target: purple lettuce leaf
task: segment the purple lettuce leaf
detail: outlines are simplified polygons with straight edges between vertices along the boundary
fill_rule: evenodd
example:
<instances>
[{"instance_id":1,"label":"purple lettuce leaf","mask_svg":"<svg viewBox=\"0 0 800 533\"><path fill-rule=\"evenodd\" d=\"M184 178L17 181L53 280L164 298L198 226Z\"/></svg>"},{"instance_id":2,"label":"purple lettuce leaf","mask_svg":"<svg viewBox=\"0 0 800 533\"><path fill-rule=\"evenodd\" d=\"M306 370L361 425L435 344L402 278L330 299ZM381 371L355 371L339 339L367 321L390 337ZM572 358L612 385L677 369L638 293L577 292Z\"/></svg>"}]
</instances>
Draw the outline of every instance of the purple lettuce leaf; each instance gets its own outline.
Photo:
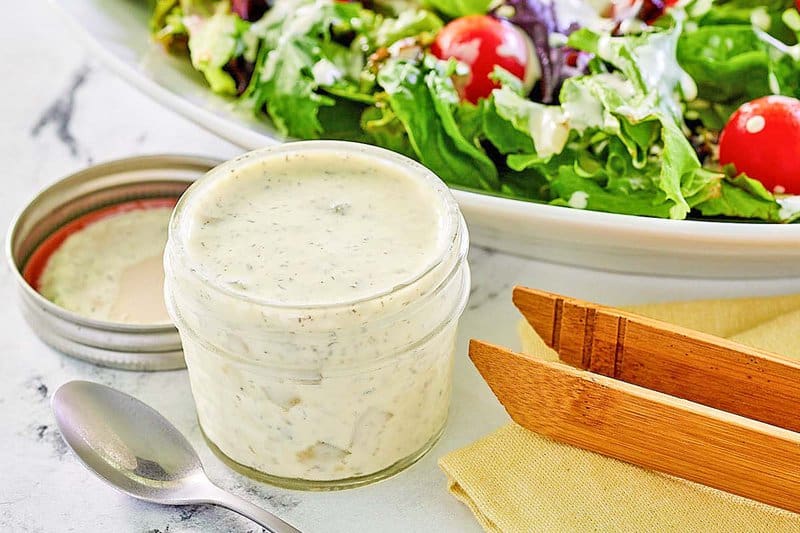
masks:
<instances>
[{"instance_id":1,"label":"purple lettuce leaf","mask_svg":"<svg viewBox=\"0 0 800 533\"><path fill-rule=\"evenodd\" d=\"M535 53L541 67L541 78L538 85L539 93L533 99L546 103L555 103L559 89L564 79L584 73L589 59L586 54L564 46L553 46L550 34L561 34L565 37L580 27L575 23L565 26L559 25L553 4L535 0L508 0L491 12L492 16L507 20L517 26L529 36L534 46Z\"/></svg>"},{"instance_id":2,"label":"purple lettuce leaf","mask_svg":"<svg viewBox=\"0 0 800 533\"><path fill-rule=\"evenodd\" d=\"M261 18L271 5L271 2L264 0L231 0L231 8L232 12L240 16L243 20L253 22Z\"/></svg>"}]
</instances>

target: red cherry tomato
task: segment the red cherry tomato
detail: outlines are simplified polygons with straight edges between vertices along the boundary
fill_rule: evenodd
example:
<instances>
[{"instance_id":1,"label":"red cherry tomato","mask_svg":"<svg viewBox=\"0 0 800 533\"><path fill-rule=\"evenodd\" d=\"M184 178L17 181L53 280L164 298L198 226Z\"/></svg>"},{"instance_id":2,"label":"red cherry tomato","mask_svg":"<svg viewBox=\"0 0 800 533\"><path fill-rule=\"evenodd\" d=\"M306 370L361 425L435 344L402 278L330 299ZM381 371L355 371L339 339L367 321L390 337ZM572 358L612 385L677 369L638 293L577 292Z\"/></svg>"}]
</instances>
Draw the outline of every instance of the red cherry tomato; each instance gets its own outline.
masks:
<instances>
[{"instance_id":1,"label":"red cherry tomato","mask_svg":"<svg viewBox=\"0 0 800 533\"><path fill-rule=\"evenodd\" d=\"M720 138L720 163L725 164L733 164L737 171L762 182L767 189L779 193L800 194L800 165L797 160L800 153L800 100L783 96L766 96L742 105L731 117L722 132Z\"/></svg>"},{"instance_id":2,"label":"red cherry tomato","mask_svg":"<svg viewBox=\"0 0 800 533\"><path fill-rule=\"evenodd\" d=\"M495 67L500 66L530 85L538 67L529 38L509 22L482 15L470 15L453 20L439 32L431 48L431 52L440 59L456 58L470 67L470 74L465 84L456 84L462 99L475 103L481 98L486 98L498 84L489 78Z\"/></svg>"}]
</instances>

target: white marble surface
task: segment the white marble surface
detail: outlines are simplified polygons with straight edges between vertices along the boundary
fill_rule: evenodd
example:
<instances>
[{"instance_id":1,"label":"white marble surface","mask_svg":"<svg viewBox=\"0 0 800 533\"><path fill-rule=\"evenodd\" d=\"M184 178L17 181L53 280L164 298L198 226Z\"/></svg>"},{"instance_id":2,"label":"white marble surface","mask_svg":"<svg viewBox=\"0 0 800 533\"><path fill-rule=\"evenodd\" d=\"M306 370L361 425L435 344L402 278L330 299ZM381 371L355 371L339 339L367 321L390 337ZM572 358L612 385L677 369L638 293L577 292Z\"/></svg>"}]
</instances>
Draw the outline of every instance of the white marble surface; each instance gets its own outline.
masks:
<instances>
[{"instance_id":1,"label":"white marble surface","mask_svg":"<svg viewBox=\"0 0 800 533\"><path fill-rule=\"evenodd\" d=\"M211 478L226 488L274 511L306 531L479 531L469 512L446 492L444 475L436 467L437 458L482 436L503 424L508 419L466 357L466 339L476 337L514 346L517 315L510 302L511 284L526 284L614 304L651 300L800 291L800 280L751 282L662 280L606 274L541 263L474 248L470 256L473 273L473 294L460 328L453 407L445 436L423 460L397 477L362 489L330 493L305 493L282 490L245 479L229 471L206 448L199 434L185 372L139 373L103 369L60 355L42 344L24 322L16 306L13 279L5 263L0 270L0 388L0 531L113 531L118 532L257 531L251 523L223 510L207 507L170 508L138 502L115 492L90 475L67 450L53 424L48 398L59 385L71 379L87 379L114 386L149 403L177 425L196 446ZM92 62L64 29L43 0L15 3L13 21L0 34L0 162L4 170L0 198L0 226L6 228L13 215L37 190L65 174L95 162L142 153L192 153L225 158L240 151L145 98Z\"/></svg>"}]
</instances>

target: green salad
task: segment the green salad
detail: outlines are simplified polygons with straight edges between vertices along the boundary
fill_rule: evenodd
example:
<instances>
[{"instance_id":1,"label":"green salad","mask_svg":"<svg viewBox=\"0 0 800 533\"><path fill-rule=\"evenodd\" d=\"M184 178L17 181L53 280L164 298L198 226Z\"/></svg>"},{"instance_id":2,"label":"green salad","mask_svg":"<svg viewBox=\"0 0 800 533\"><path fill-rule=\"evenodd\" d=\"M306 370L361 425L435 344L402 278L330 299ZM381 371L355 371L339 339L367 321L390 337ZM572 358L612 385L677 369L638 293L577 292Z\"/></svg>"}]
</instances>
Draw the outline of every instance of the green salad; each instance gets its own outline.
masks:
<instances>
[{"instance_id":1,"label":"green salad","mask_svg":"<svg viewBox=\"0 0 800 533\"><path fill-rule=\"evenodd\" d=\"M345 139L375 144L416 158L455 188L510 198L590 210L675 219L696 218L790 223L800 218L800 19L794 0L689 0L374 0L361 3L336 0L156 0L151 21L152 35L172 53L185 54L214 92L228 97L271 123L286 137Z\"/></svg>"}]
</instances>

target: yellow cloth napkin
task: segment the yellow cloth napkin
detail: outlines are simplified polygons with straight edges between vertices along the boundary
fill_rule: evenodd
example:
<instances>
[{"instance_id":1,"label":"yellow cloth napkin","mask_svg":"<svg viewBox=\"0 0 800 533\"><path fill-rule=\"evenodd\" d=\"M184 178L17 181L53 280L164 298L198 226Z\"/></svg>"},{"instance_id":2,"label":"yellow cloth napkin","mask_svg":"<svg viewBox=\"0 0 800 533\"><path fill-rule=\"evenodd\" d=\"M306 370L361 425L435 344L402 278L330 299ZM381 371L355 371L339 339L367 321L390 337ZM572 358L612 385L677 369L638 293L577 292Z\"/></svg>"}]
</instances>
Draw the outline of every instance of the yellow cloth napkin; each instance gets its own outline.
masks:
<instances>
[{"instance_id":1,"label":"yellow cloth napkin","mask_svg":"<svg viewBox=\"0 0 800 533\"><path fill-rule=\"evenodd\" d=\"M657 473L551 440L511 423L479 441L442 457L438 463L448 477L450 492L470 508L481 525L489 532L579 532L583 531L660 532L800 532L800 515L792 513L687 481ZM778 297L701 301L635 306L627 309L647 316L733 339L752 346L800 358L800 295ZM524 352L549 359L558 359L555 353L547 347L524 320L519 326Z\"/></svg>"}]
</instances>

